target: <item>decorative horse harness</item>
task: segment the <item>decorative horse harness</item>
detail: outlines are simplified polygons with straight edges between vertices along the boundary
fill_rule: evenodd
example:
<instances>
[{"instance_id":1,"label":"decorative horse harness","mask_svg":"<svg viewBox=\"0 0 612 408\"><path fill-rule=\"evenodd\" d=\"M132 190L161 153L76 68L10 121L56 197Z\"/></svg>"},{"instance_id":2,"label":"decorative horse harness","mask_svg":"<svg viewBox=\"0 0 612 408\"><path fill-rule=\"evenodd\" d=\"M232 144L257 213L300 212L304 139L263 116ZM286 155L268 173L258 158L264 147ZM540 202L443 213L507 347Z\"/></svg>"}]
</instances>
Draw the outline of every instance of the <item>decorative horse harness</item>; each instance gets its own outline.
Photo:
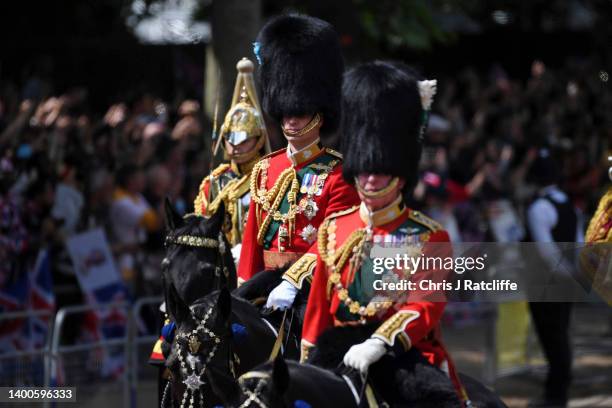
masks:
<instances>
[{"instance_id":1,"label":"decorative horse harness","mask_svg":"<svg viewBox=\"0 0 612 408\"><path fill-rule=\"evenodd\" d=\"M206 383L201 380L221 343L222 336L218 335L205 326L214 308L210 307L207 312L194 329L187 333L176 334L175 340L178 346L178 358L181 372L184 378L183 383L186 387L180 404L181 408L194 408L195 396L198 396L198 404L200 408L204 407L204 395L199 388ZM224 261L224 256L226 248L221 231L217 240L211 238L189 235L178 235L170 234L166 236L165 245L171 244L214 249L218 248L218 252L222 267L217 266L214 273L218 278L223 270L224 277L228 278L229 273ZM260 399L260 394L267 381L268 375L264 373L252 372L244 374L239 380L242 389L248 398L238 408L246 408L252 401L261 408L267 408L266 404ZM198 338L205 334L214 344L201 368L198 372L196 365L197 357L201 344ZM275 334L277 338L271 356L271 360L278 353L281 347L286 317L285 312L279 331ZM254 377L261 379L253 392L243 386L244 379ZM172 382L168 381L164 389L161 402L161 408L165 408L168 400L168 391ZM235 379L235 366L239 362L237 356L230 350L230 369ZM199 321L191 309L191 317L194 322ZM172 403L172 395L169 403ZM217 284L220 286L220 279Z\"/></svg>"},{"instance_id":2,"label":"decorative horse harness","mask_svg":"<svg viewBox=\"0 0 612 408\"><path fill-rule=\"evenodd\" d=\"M198 402L200 408L204 407L204 396L199 388L206 383L201 380L206 370L217 351L223 336L218 335L208 328L206 324L212 313L214 307L210 307L200 322L190 307L191 319L198 325L187 334L181 333L176 335L175 340L178 346L178 358L181 372L184 378L183 382L186 387L180 404L181 408L194 408L195 396L199 395ZM217 240L212 238L188 235L167 234L165 241L166 245L173 244L194 247L216 249L220 260L220 267L217 262L214 275L220 278L222 271L227 281L229 274L224 258L226 247L223 235L221 231ZM199 337L205 334L214 344L200 370L197 370L197 354L200 350L201 344ZM168 399L167 393L172 382L168 381L163 393L161 403L162 408L166 406ZM237 361L230 348L230 353L234 358L230 358L230 368L235 377L234 365ZM221 280L217 279L217 289L221 288ZM170 403L172 404L172 397Z\"/></svg>"}]
</instances>

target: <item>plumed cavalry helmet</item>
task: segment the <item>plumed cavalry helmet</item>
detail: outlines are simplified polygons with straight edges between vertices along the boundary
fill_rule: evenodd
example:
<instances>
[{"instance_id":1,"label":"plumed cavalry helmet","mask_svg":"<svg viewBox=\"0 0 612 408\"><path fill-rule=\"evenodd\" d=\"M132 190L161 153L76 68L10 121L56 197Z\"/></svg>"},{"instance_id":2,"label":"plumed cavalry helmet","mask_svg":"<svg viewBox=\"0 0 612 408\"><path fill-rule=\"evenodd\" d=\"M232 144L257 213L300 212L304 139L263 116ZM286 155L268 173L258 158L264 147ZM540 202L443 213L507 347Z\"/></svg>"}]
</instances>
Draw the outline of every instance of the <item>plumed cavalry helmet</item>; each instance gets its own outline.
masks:
<instances>
[{"instance_id":1,"label":"plumed cavalry helmet","mask_svg":"<svg viewBox=\"0 0 612 408\"><path fill-rule=\"evenodd\" d=\"M330 24L317 18L295 14L274 17L261 30L254 45L254 50L260 65L259 76L262 89L263 109L279 123L284 116L300 116L319 113L323 117L322 134L335 131L339 121L342 75L344 68L338 35Z\"/></svg>"},{"instance_id":2,"label":"plumed cavalry helmet","mask_svg":"<svg viewBox=\"0 0 612 408\"><path fill-rule=\"evenodd\" d=\"M234 145L237 145L244 142L248 139L257 138L257 142L254 148L250 152L241 153L248 159L254 156L264 148L266 152L270 151L266 128L259 101L254 84L253 76L254 64L248 58L242 58L237 64L236 68L238 72L233 95L231 106L224 119L215 148L215 154L223 139ZM227 157L225 158L232 159L237 157Z\"/></svg>"},{"instance_id":3,"label":"plumed cavalry helmet","mask_svg":"<svg viewBox=\"0 0 612 408\"><path fill-rule=\"evenodd\" d=\"M345 73L342 90L342 117L340 128L342 151L344 155L343 176L350 183L354 183L357 176L361 173L384 174L405 179L404 193L411 192L417 180L418 166L421 155L423 138L429 109L435 93L436 81L422 81L420 76L412 68L397 62L376 61L362 64Z\"/></svg>"}]
</instances>

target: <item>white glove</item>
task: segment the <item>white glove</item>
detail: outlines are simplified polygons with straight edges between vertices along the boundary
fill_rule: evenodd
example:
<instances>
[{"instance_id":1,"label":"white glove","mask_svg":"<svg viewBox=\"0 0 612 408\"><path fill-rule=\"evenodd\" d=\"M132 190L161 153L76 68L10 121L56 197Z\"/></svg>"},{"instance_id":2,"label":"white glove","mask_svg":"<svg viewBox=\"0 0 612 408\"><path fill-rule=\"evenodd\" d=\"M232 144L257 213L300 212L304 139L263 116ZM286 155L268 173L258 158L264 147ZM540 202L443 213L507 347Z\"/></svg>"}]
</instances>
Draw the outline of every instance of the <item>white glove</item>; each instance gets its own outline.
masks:
<instances>
[{"instance_id":1,"label":"white glove","mask_svg":"<svg viewBox=\"0 0 612 408\"><path fill-rule=\"evenodd\" d=\"M345 366L358 370L363 374L367 373L369 366L379 360L386 352L385 342L375 338L370 338L362 343L358 344L352 346L345 355L343 361Z\"/></svg>"},{"instance_id":2,"label":"white glove","mask_svg":"<svg viewBox=\"0 0 612 408\"><path fill-rule=\"evenodd\" d=\"M278 286L271 291L267 299L266 308L270 308L282 310L289 309L287 308L291 307L298 292L298 289L286 280L283 280Z\"/></svg>"},{"instance_id":3,"label":"white glove","mask_svg":"<svg viewBox=\"0 0 612 408\"><path fill-rule=\"evenodd\" d=\"M235 266L238 267L240 256L242 244L240 243L238 243L238 244L231 248L231 253L234 260Z\"/></svg>"}]
</instances>

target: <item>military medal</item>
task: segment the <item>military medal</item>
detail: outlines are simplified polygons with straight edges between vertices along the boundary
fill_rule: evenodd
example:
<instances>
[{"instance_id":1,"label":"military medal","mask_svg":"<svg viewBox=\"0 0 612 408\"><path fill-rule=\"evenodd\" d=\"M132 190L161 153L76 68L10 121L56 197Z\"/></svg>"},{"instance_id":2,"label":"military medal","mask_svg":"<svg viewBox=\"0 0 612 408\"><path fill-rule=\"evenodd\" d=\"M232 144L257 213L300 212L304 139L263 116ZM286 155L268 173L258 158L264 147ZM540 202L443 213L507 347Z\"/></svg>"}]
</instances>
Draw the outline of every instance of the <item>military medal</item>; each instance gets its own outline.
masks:
<instances>
[{"instance_id":1,"label":"military medal","mask_svg":"<svg viewBox=\"0 0 612 408\"><path fill-rule=\"evenodd\" d=\"M308 173L304 175L300 189L300 193L305 194L312 194L316 191L313 191L317 186L318 181L319 177L318 175L310 173Z\"/></svg>"},{"instance_id":2,"label":"military medal","mask_svg":"<svg viewBox=\"0 0 612 408\"><path fill-rule=\"evenodd\" d=\"M312 244L317 238L317 228L314 227L310 224L304 228L300 234L302 238L305 241L309 244Z\"/></svg>"},{"instance_id":3,"label":"military medal","mask_svg":"<svg viewBox=\"0 0 612 408\"><path fill-rule=\"evenodd\" d=\"M287 227L285 225L281 225L279 228L278 233L278 241L279 251L282 252L286 249L285 247L285 243L286 243L289 236L289 232Z\"/></svg>"},{"instance_id":4,"label":"military medal","mask_svg":"<svg viewBox=\"0 0 612 408\"><path fill-rule=\"evenodd\" d=\"M318 211L318 207L316 203L313 199L308 199L303 209L303 214L309 219L307 220L312 220L316 215Z\"/></svg>"}]
</instances>

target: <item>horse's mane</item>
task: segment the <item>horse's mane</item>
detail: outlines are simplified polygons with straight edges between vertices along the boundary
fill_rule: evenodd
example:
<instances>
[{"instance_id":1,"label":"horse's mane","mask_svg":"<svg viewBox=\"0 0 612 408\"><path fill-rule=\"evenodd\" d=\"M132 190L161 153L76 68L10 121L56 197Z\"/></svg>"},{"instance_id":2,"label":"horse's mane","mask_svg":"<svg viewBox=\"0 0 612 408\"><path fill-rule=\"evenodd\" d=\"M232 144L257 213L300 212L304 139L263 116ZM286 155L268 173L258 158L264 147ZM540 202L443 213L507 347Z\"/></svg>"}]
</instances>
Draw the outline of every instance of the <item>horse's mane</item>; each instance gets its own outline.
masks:
<instances>
[{"instance_id":1,"label":"horse's mane","mask_svg":"<svg viewBox=\"0 0 612 408\"><path fill-rule=\"evenodd\" d=\"M259 320L261 317L259 313L259 310L248 301L233 294L231 295L232 305L232 314L241 316L242 317L249 317L255 320Z\"/></svg>"}]
</instances>

